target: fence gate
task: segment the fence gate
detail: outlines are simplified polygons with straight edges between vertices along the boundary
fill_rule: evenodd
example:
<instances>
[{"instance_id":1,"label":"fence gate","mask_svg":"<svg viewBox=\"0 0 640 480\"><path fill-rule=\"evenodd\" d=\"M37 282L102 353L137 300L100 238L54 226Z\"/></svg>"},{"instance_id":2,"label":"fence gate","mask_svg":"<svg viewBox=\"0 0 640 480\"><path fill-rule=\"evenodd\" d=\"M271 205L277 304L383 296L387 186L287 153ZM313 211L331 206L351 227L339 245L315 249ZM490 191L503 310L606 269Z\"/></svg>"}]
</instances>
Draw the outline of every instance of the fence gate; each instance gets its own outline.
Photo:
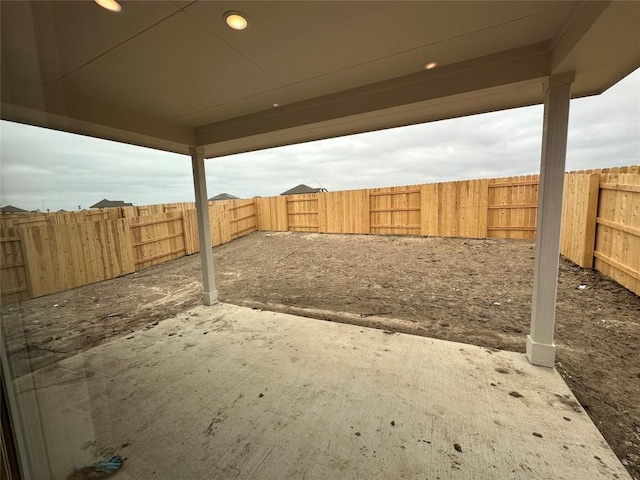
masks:
<instances>
[{"instance_id":1,"label":"fence gate","mask_svg":"<svg viewBox=\"0 0 640 480\"><path fill-rule=\"evenodd\" d=\"M421 188L415 187L395 187L384 189L377 189L369 191L370 225L370 234L406 234L419 235L421 226Z\"/></svg>"},{"instance_id":2,"label":"fence gate","mask_svg":"<svg viewBox=\"0 0 640 480\"><path fill-rule=\"evenodd\" d=\"M295 195L287 196L286 200L287 204L287 212L289 231L315 232L319 232L319 213L318 198L316 194L308 194L306 195Z\"/></svg>"}]
</instances>

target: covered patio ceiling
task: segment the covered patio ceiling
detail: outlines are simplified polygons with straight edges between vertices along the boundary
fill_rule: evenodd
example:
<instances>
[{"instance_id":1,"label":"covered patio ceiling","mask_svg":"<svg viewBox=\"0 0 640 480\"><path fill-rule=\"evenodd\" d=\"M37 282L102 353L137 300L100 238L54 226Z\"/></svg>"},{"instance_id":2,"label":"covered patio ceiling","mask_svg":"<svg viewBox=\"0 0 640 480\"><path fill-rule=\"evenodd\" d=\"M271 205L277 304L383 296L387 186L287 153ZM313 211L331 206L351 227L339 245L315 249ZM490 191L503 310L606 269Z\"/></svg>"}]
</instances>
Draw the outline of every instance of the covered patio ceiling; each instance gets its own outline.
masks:
<instances>
[{"instance_id":1,"label":"covered patio ceiling","mask_svg":"<svg viewBox=\"0 0 640 480\"><path fill-rule=\"evenodd\" d=\"M185 154L194 146L203 146L206 158L349 134L541 103L544 98L542 82L551 75L576 72L571 92L573 98L599 94L640 66L640 2L539 2L230 2L178 1L122 2L122 12L110 12L89 1L41 2L3 1L1 5L2 55L2 119L115 140ZM224 13L236 9L248 17L248 28L240 32L226 27ZM438 62L434 69L424 69L428 62Z\"/></svg>"}]
</instances>

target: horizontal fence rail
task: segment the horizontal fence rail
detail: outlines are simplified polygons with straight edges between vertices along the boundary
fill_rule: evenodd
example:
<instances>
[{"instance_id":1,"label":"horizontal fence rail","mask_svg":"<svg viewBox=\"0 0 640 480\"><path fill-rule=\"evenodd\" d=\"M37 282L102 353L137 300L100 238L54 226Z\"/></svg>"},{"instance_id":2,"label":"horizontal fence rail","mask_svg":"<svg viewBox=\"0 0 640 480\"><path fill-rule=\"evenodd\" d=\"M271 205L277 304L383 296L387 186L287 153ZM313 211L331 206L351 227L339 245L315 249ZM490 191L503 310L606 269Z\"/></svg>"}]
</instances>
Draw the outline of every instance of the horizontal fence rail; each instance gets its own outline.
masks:
<instances>
[{"instance_id":1,"label":"horizontal fence rail","mask_svg":"<svg viewBox=\"0 0 640 480\"><path fill-rule=\"evenodd\" d=\"M476 238L534 239L537 231L538 175L309 194L209 202L209 218L213 245L220 245L257 230L355 234L411 235ZM197 219L194 202L111 208L91 211L1 215L0 220L0 300L6 304L124 275L199 251ZM569 173L565 175L561 251L564 256L584 268L595 268L640 295L640 165Z\"/></svg>"}]
</instances>

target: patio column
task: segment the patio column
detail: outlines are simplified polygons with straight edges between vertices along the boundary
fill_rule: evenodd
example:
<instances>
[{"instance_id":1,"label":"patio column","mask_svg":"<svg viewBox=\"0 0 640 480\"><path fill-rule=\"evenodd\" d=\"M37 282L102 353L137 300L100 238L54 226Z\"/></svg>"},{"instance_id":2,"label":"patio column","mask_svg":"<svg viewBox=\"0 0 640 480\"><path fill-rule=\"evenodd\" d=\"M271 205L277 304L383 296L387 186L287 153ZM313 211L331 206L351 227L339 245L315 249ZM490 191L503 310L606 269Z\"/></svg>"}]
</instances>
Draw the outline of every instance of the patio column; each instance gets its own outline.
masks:
<instances>
[{"instance_id":1,"label":"patio column","mask_svg":"<svg viewBox=\"0 0 640 480\"><path fill-rule=\"evenodd\" d=\"M556 352L554 341L555 312L558 274L563 192L570 97L574 73L548 77L544 85L545 93L543 134L537 218L536 247L531 325L530 335L527 336L526 349L526 356L532 364L549 367L554 367Z\"/></svg>"},{"instance_id":2,"label":"patio column","mask_svg":"<svg viewBox=\"0 0 640 480\"><path fill-rule=\"evenodd\" d=\"M208 200L206 186L206 181L204 159L204 148L200 147L194 147L189 149L191 156L195 194L196 212L198 223L198 229L200 249L201 265L203 281L203 303L206 305L215 305L218 301L218 295L215 284L212 245L208 209Z\"/></svg>"}]
</instances>

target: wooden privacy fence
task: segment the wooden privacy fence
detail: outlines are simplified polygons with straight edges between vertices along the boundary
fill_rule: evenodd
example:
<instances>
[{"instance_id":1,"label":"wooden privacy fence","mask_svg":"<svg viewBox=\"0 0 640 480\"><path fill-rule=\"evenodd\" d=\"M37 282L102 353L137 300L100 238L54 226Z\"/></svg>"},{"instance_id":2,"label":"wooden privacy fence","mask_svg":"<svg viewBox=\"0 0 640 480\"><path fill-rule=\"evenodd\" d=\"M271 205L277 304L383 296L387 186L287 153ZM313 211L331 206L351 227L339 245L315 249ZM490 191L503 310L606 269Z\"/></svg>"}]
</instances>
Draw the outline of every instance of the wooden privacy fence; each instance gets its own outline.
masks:
<instances>
[{"instance_id":1,"label":"wooden privacy fence","mask_svg":"<svg viewBox=\"0 0 640 480\"><path fill-rule=\"evenodd\" d=\"M213 245L222 244L257 230L366 234L402 234L451 237L535 239L538 189L538 176L514 177L249 199L209 202L209 215ZM197 220L193 202L172 204L114 208L97 211L26 215L2 215L0 226L1 301L7 303L55 292L119 276L199 251ZM595 268L640 295L640 166L631 166L566 174L561 243L561 253L584 268Z\"/></svg>"},{"instance_id":2,"label":"wooden privacy fence","mask_svg":"<svg viewBox=\"0 0 640 480\"><path fill-rule=\"evenodd\" d=\"M537 225L538 175L467 181L263 198L256 199L259 230L336 233L404 234L448 237L534 239ZM561 244L561 254L584 268L595 268L640 295L640 166L631 166L566 173Z\"/></svg>"},{"instance_id":3,"label":"wooden privacy fence","mask_svg":"<svg viewBox=\"0 0 640 480\"><path fill-rule=\"evenodd\" d=\"M63 223L46 214L33 219L23 216L24 223L11 218L11 222L20 226L0 229L1 302L5 304L66 290L80 286L125 275L151 266L200 251L195 209L168 209L161 205L149 209L139 208L141 212L147 211L166 212L128 218L119 208L100 211L95 215L81 217L86 221ZM257 224L254 200L233 200L221 202L210 202L211 230L214 245L222 244L256 230ZM124 218L116 218L117 214L124 214Z\"/></svg>"},{"instance_id":4,"label":"wooden privacy fence","mask_svg":"<svg viewBox=\"0 0 640 480\"><path fill-rule=\"evenodd\" d=\"M126 221L119 219L77 223L20 227L13 229L3 229L1 241L3 248L2 267L3 274L2 283L2 301L7 302L32 297L36 297L128 274L135 270ZM8 251L14 260L6 262ZM12 246L4 250L6 243Z\"/></svg>"},{"instance_id":5,"label":"wooden privacy fence","mask_svg":"<svg viewBox=\"0 0 640 480\"><path fill-rule=\"evenodd\" d=\"M0 228L0 281L2 297L3 302L10 303L29 298L30 296L29 286L27 281L25 264L20 241L19 228Z\"/></svg>"},{"instance_id":6,"label":"wooden privacy fence","mask_svg":"<svg viewBox=\"0 0 640 480\"><path fill-rule=\"evenodd\" d=\"M565 178L565 195L563 205L563 230L561 240L562 253L568 258L584 268L595 268L635 293L640 295L640 169L635 169L635 173L603 172L582 172L568 174Z\"/></svg>"},{"instance_id":7,"label":"wooden privacy fence","mask_svg":"<svg viewBox=\"0 0 640 480\"><path fill-rule=\"evenodd\" d=\"M538 176L522 176L497 179L489 179L322 193L261 198L255 199L259 230L337 233L391 234L478 238L490 237L531 239L535 237L538 185Z\"/></svg>"}]
</instances>

